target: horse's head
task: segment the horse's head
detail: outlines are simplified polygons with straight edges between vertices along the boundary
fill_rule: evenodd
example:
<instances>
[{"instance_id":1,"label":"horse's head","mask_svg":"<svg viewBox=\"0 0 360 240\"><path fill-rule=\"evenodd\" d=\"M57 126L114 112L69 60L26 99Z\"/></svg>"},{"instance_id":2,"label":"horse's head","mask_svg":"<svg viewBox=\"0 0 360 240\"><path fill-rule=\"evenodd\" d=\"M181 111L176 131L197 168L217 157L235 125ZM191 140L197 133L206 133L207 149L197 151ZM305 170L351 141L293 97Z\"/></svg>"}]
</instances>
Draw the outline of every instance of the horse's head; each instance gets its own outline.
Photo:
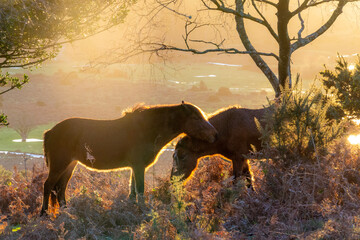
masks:
<instances>
[{"instance_id":1,"label":"horse's head","mask_svg":"<svg viewBox=\"0 0 360 240\"><path fill-rule=\"evenodd\" d=\"M217 130L209 123L207 118L200 108L197 107L191 104L188 104L183 102L181 105L184 116L182 123L183 125L183 132L184 132L191 137L202 140L212 143L216 141L217 137Z\"/></svg>"},{"instance_id":2,"label":"horse's head","mask_svg":"<svg viewBox=\"0 0 360 240\"><path fill-rule=\"evenodd\" d=\"M175 151L173 155L173 166L171 174L171 177L183 175L182 180L186 179L191 175L192 171L196 168L197 164L197 159L201 156L200 151L197 147L196 143L191 142L194 140L189 137L190 136L185 136L178 142L175 148Z\"/></svg>"}]
</instances>

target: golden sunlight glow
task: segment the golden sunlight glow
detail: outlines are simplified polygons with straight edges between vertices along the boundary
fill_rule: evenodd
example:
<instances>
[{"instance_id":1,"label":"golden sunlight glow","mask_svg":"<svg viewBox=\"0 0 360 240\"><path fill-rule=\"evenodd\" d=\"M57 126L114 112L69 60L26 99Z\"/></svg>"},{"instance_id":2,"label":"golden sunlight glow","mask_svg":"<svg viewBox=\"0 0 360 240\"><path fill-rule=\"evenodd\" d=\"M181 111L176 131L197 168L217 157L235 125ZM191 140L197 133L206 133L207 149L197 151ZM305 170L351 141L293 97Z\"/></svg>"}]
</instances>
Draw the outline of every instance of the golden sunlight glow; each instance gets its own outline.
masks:
<instances>
[{"instance_id":1,"label":"golden sunlight glow","mask_svg":"<svg viewBox=\"0 0 360 240\"><path fill-rule=\"evenodd\" d=\"M360 145L360 134L356 135L352 134L353 135L349 135L348 140L351 143L349 144L356 145ZM351 120L354 124L359 126L360 124L360 119L351 119Z\"/></svg>"},{"instance_id":2,"label":"golden sunlight glow","mask_svg":"<svg viewBox=\"0 0 360 240\"><path fill-rule=\"evenodd\" d=\"M348 137L348 141L351 143L349 144L356 145L360 144L360 134L356 135L351 135Z\"/></svg>"},{"instance_id":3,"label":"golden sunlight glow","mask_svg":"<svg viewBox=\"0 0 360 240\"><path fill-rule=\"evenodd\" d=\"M355 69L355 65L354 64L350 64L348 67L348 71L349 69L351 71Z\"/></svg>"},{"instance_id":4,"label":"golden sunlight glow","mask_svg":"<svg viewBox=\"0 0 360 240\"><path fill-rule=\"evenodd\" d=\"M356 124L356 125L360 125L360 119L352 119L352 122Z\"/></svg>"}]
</instances>

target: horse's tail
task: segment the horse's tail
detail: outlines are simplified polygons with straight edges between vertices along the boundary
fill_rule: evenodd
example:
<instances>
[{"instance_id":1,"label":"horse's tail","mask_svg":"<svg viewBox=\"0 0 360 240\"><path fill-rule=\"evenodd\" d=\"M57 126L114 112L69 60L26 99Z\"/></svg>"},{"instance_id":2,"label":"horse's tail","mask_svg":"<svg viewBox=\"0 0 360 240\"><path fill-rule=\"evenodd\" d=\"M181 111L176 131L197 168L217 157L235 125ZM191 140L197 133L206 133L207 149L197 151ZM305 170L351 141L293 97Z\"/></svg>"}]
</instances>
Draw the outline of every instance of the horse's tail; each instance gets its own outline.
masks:
<instances>
[{"instance_id":1,"label":"horse's tail","mask_svg":"<svg viewBox=\"0 0 360 240\"><path fill-rule=\"evenodd\" d=\"M49 167L48 149L49 141L50 134L50 130L49 130L45 132L44 135L43 140L44 138L43 145L44 156L47 167Z\"/></svg>"}]
</instances>

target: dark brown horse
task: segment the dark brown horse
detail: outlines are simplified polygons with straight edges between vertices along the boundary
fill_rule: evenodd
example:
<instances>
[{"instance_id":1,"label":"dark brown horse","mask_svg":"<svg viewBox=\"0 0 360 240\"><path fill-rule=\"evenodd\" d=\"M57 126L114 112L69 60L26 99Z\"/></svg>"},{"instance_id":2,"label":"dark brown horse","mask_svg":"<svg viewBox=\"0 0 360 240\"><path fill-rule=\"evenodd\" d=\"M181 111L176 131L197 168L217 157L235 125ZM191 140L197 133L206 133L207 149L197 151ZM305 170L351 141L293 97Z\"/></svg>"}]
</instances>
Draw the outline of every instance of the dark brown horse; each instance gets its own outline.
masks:
<instances>
[{"instance_id":1,"label":"dark brown horse","mask_svg":"<svg viewBox=\"0 0 360 240\"><path fill-rule=\"evenodd\" d=\"M175 148L175 152L173 155L174 164L173 162L172 176L184 175L183 179L187 179L196 168L198 159L204 156L218 154L220 154L233 162L233 172L235 179L241 175L245 175L251 187L251 177L250 167L247 160L244 158L244 154L248 154L251 149L252 144L257 150L261 149L260 133L257 127L254 118L258 119L260 123L267 109L248 109L236 107L232 107L214 114L209 118L209 122L218 130L218 137L217 141L210 143L194 138L190 136L186 136L179 140Z\"/></svg>"},{"instance_id":2,"label":"dark brown horse","mask_svg":"<svg viewBox=\"0 0 360 240\"><path fill-rule=\"evenodd\" d=\"M172 105L148 107L139 107L119 118L114 120L96 120L76 118L70 118L59 123L44 134L44 152L49 172L48 177L44 184L44 194L41 215L45 213L48 208L49 196L58 201L61 206L66 204L65 193L68 182L78 161L90 168L102 170L116 169L126 167L132 168L131 190L130 197L142 196L144 192L144 174L147 167L154 162L159 151L171 140L180 134L185 133L194 138L209 142L214 142L217 136L217 132L207 119L199 108L191 104L184 103L177 105Z\"/></svg>"}]
</instances>

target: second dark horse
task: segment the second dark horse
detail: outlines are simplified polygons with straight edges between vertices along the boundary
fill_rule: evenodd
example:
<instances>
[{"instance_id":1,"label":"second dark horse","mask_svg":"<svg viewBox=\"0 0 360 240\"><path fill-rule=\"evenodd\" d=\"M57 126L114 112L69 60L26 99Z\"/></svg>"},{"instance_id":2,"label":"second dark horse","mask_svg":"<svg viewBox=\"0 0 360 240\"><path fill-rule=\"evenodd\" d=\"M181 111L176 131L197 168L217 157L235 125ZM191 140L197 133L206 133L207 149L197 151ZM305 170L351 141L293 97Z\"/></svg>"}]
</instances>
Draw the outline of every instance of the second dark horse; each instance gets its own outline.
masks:
<instances>
[{"instance_id":1,"label":"second dark horse","mask_svg":"<svg viewBox=\"0 0 360 240\"><path fill-rule=\"evenodd\" d=\"M248 161L244 158L244 154L248 154L251 149L252 144L257 150L261 149L260 133L255 122L255 117L260 123L264 115L267 110L265 108L261 109L251 109L232 107L214 114L209 118L209 122L218 130L218 140L212 143L210 143L197 139L190 136L186 136L179 140L175 148L175 152L173 156L174 164L173 162L172 176L178 176L183 175L183 179L187 179L196 168L198 159L204 156L218 154L220 154L232 161L233 165L233 172L235 179L242 175L246 176L250 187L252 178Z\"/></svg>"},{"instance_id":2,"label":"second dark horse","mask_svg":"<svg viewBox=\"0 0 360 240\"><path fill-rule=\"evenodd\" d=\"M130 197L141 197L144 192L144 179L145 169L154 162L159 151L171 140L181 133L185 133L193 137L210 143L216 141L217 131L208 121L200 109L192 104L183 103L179 105L171 105L148 107L138 107L121 118L113 120L98 120L73 118L62 121L44 134L44 152L49 172L48 177L44 184L44 194L41 215L45 213L48 208L49 196L58 201L61 206L65 204L65 193L68 182L78 161L90 168L101 170L106 170L127 167L132 168L131 190Z\"/></svg>"}]
</instances>

